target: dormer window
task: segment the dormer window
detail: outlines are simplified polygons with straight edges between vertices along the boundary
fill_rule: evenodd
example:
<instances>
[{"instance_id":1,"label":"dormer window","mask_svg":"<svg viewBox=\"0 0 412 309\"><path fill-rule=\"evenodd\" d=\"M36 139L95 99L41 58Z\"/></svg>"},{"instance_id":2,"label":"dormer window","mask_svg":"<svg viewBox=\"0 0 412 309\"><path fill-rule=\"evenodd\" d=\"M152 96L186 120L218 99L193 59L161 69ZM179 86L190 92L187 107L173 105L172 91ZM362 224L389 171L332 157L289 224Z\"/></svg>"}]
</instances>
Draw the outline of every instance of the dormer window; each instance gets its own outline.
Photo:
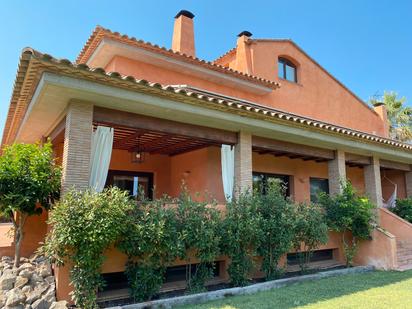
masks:
<instances>
[{"instance_id":1,"label":"dormer window","mask_svg":"<svg viewBox=\"0 0 412 309\"><path fill-rule=\"evenodd\" d=\"M297 70L296 65L295 65L289 60L285 58L279 58L278 61L278 77L292 82L297 82Z\"/></svg>"}]
</instances>

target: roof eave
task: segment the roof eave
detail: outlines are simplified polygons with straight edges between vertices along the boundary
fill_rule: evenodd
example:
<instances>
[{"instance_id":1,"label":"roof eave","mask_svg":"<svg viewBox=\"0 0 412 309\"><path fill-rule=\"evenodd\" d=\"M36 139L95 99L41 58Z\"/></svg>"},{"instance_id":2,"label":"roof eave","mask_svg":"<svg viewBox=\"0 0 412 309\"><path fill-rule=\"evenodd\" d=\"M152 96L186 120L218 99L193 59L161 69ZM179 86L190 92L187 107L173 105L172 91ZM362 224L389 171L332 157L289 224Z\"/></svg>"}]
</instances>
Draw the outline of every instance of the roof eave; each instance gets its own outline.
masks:
<instances>
[{"instance_id":1,"label":"roof eave","mask_svg":"<svg viewBox=\"0 0 412 309\"><path fill-rule=\"evenodd\" d=\"M11 104L21 98L21 113L24 113L23 108L27 106L36 86L39 81L41 72L50 72L101 83L122 88L165 97L178 101L238 114L243 116L305 128L326 134L330 134L348 138L360 142L366 142L405 151L412 152L412 145L403 143L378 136L331 124L267 107L240 100L220 98L199 93L179 87L149 82L145 80L138 80L130 76L123 76L116 72L107 73L100 69L91 69L83 64L74 64L65 59L58 60L46 54L42 54L32 50L26 50L21 58L33 63L28 73L28 65L20 68L18 76L24 75L24 79L17 79L13 93ZM17 132L21 124L14 120L16 113L14 110L14 115L9 115L5 126L9 129L13 126L13 132ZM13 142L13 136L3 134L3 144ZM20 98L20 89L25 89L24 97Z\"/></svg>"}]
</instances>

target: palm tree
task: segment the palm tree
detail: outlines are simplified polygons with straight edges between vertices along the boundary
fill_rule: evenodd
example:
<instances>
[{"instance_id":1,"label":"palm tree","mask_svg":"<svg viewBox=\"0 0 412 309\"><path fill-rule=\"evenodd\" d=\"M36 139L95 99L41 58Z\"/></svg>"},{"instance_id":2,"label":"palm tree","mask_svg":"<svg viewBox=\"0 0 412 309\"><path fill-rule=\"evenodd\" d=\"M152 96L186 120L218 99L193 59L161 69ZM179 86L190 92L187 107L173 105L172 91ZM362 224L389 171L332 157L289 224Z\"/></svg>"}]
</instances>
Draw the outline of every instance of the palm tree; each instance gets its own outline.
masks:
<instances>
[{"instance_id":1,"label":"palm tree","mask_svg":"<svg viewBox=\"0 0 412 309\"><path fill-rule=\"evenodd\" d=\"M385 91L383 96L381 100L374 98L370 99L370 103L374 106L378 105L383 103L387 110L388 120L389 124L390 136L392 138L403 142L407 142L412 140L412 108L405 105L406 101L405 97L398 98L398 93L391 91L389 92Z\"/></svg>"}]
</instances>

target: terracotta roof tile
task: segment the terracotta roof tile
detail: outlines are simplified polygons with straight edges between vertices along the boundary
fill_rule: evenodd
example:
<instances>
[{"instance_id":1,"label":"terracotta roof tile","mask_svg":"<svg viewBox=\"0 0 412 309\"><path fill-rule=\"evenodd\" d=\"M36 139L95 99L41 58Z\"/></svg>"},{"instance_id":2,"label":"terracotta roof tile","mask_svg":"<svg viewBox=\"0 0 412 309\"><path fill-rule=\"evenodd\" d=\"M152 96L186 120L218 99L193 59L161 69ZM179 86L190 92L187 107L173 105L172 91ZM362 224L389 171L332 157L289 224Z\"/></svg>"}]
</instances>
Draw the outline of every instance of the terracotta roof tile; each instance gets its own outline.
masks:
<instances>
[{"instance_id":1,"label":"terracotta roof tile","mask_svg":"<svg viewBox=\"0 0 412 309\"><path fill-rule=\"evenodd\" d=\"M132 76L124 76L116 72L106 72L101 68L90 68L82 63L72 63L65 59L56 59L47 54L43 54L32 49L25 49L22 55L12 97L3 137L2 144L12 142L34 91L35 79L40 79L41 73L47 71L117 86L130 90L142 91L160 96L166 96L172 99L191 104L208 103L207 107L240 114L245 116L256 117L269 121L282 122L289 122L307 128L315 128L322 131L349 137L361 141L366 141L412 151L412 145L348 128L343 127L264 106L255 103L208 92L209 91L184 86L162 85L158 83L152 83L142 79L136 79ZM12 127L14 134L9 131Z\"/></svg>"},{"instance_id":2,"label":"terracotta roof tile","mask_svg":"<svg viewBox=\"0 0 412 309\"><path fill-rule=\"evenodd\" d=\"M218 64L194 57L159 46L155 44L124 35L99 26L97 26L87 41L77 58L76 63L86 63L97 47L104 38L109 38L123 43L132 46L141 48L162 54L169 57L173 57L183 61L202 66L209 69L234 76L235 77L264 85L271 88L276 89L280 87L280 83L255 76L231 69Z\"/></svg>"}]
</instances>

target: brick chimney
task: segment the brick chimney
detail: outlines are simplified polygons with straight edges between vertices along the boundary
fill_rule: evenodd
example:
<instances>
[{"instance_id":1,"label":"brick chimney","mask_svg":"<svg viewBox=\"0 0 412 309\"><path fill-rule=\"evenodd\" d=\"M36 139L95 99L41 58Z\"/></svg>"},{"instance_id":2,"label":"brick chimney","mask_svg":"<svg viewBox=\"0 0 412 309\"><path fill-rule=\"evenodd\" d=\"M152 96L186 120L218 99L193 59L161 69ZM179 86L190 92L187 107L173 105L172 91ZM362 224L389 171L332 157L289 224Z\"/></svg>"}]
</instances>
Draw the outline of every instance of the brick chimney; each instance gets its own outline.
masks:
<instances>
[{"instance_id":1,"label":"brick chimney","mask_svg":"<svg viewBox=\"0 0 412 309\"><path fill-rule=\"evenodd\" d=\"M194 26L193 22L194 14L186 10L181 10L175 17L174 28L172 42L172 50L178 52L183 53L189 56L195 57L194 29Z\"/></svg>"},{"instance_id":2,"label":"brick chimney","mask_svg":"<svg viewBox=\"0 0 412 309\"><path fill-rule=\"evenodd\" d=\"M253 34L248 31L242 31L242 32L238 34L237 44L236 49L236 70L248 74L252 74L252 60L250 46L250 42L251 42L250 38Z\"/></svg>"},{"instance_id":3,"label":"brick chimney","mask_svg":"<svg viewBox=\"0 0 412 309\"><path fill-rule=\"evenodd\" d=\"M387 111L386 107L384 103L378 103L373 106L375 111L379 116L383 122L383 126L384 132L383 137L389 138L390 134L389 133L389 123L387 115Z\"/></svg>"}]
</instances>

